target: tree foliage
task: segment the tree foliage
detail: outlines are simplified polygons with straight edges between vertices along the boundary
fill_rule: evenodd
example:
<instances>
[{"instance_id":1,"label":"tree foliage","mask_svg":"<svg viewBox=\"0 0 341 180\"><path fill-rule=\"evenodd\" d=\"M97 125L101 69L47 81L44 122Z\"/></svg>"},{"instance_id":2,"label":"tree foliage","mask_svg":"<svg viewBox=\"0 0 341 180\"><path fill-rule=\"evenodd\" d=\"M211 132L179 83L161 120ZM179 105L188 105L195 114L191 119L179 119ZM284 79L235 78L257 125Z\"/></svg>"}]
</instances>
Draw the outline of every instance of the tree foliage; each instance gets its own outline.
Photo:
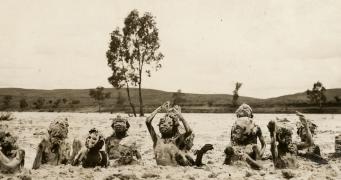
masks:
<instances>
[{"instance_id":1,"label":"tree foliage","mask_svg":"<svg viewBox=\"0 0 341 180\"><path fill-rule=\"evenodd\" d=\"M159 32L156 26L156 22L154 18L151 13L145 13L142 17L137 10L133 10L126 18L124 22L123 35L123 39L125 50L125 55L128 57L131 71L130 78L133 82L138 84L139 90L140 116L144 116L143 106L142 89L142 78L145 73L150 78L152 70L157 70L161 68L161 64L160 61L164 58L163 54L159 52L160 45L159 42Z\"/></svg>"},{"instance_id":2,"label":"tree foliage","mask_svg":"<svg viewBox=\"0 0 341 180\"><path fill-rule=\"evenodd\" d=\"M321 82L317 81L319 82L314 83L312 90L309 90L309 89L306 91L307 97L313 104L319 105L320 109L322 108L322 104L326 102L327 100L326 96L325 95L326 89Z\"/></svg>"},{"instance_id":3,"label":"tree foliage","mask_svg":"<svg viewBox=\"0 0 341 180\"><path fill-rule=\"evenodd\" d=\"M336 103L340 103L341 101L340 97L338 96L334 96L334 100L335 98Z\"/></svg>"},{"instance_id":4,"label":"tree foliage","mask_svg":"<svg viewBox=\"0 0 341 180\"><path fill-rule=\"evenodd\" d=\"M239 92L238 94L240 87L241 89L242 83L238 82L236 82L235 85L235 89L233 91L232 105L235 107L239 105L238 104Z\"/></svg>"},{"instance_id":5,"label":"tree foliage","mask_svg":"<svg viewBox=\"0 0 341 180\"><path fill-rule=\"evenodd\" d=\"M23 99L20 99L19 104L21 110L22 108L22 110L28 107L28 104L25 98L21 98Z\"/></svg>"},{"instance_id":6,"label":"tree foliage","mask_svg":"<svg viewBox=\"0 0 341 180\"><path fill-rule=\"evenodd\" d=\"M62 100L60 99L58 99L54 101L52 107L53 108L58 108Z\"/></svg>"},{"instance_id":7,"label":"tree foliage","mask_svg":"<svg viewBox=\"0 0 341 180\"><path fill-rule=\"evenodd\" d=\"M39 99L38 97L34 103L33 101L33 104L36 109L40 109L44 106L45 102L45 98L41 97L39 97Z\"/></svg>"},{"instance_id":8,"label":"tree foliage","mask_svg":"<svg viewBox=\"0 0 341 180\"><path fill-rule=\"evenodd\" d=\"M111 94L110 92L105 93L104 91L104 87L99 86L95 89L90 89L89 92L89 96L93 98L97 102L99 110L97 111L101 112L101 108L102 102L106 99L110 98Z\"/></svg>"},{"instance_id":9,"label":"tree foliage","mask_svg":"<svg viewBox=\"0 0 341 180\"><path fill-rule=\"evenodd\" d=\"M108 66L110 67L112 71L112 75L108 78L109 83L114 87L118 89L125 87L126 87L127 94L130 106L132 110L135 117L136 117L135 105L133 104L131 99L129 86L131 85L135 86L136 84L137 83L132 80L132 70L130 64L130 56L126 53L128 52L126 48L125 43L123 36L120 31L118 27L117 29L112 32L111 35L111 41L109 45L109 49L106 53Z\"/></svg>"},{"instance_id":10,"label":"tree foliage","mask_svg":"<svg viewBox=\"0 0 341 180\"><path fill-rule=\"evenodd\" d=\"M6 109L10 107L11 100L13 99L13 96L9 95L5 95L3 98L3 107Z\"/></svg>"},{"instance_id":11,"label":"tree foliage","mask_svg":"<svg viewBox=\"0 0 341 180\"><path fill-rule=\"evenodd\" d=\"M154 18L150 13L145 13L142 17L137 10L132 10L124 21L124 26L122 29L122 33L118 28L111 33L111 41L107 52L108 66L112 69L113 73L108 79L113 86L117 88L127 87L127 91L128 99L135 115L135 109L130 97L129 89L129 85L138 86L139 90L140 116L144 115L143 109L142 86L142 78L145 73L150 78L152 70L157 70L162 67L160 62L163 57L162 53L158 52L160 46L159 41L158 30L156 27L156 22Z\"/></svg>"}]
</instances>

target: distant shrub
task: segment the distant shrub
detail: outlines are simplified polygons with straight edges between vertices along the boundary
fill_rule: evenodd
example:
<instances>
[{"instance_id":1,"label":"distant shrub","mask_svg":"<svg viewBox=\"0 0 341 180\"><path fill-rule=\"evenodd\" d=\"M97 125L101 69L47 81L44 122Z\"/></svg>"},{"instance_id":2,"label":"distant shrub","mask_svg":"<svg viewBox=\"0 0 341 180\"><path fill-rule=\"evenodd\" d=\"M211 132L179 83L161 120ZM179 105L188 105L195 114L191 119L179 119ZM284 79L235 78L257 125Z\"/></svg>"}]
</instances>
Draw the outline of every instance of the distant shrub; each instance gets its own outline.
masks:
<instances>
[{"instance_id":1,"label":"distant shrub","mask_svg":"<svg viewBox=\"0 0 341 180\"><path fill-rule=\"evenodd\" d=\"M21 98L23 99L20 99L19 103L20 107L21 111L22 110L28 107L28 104L25 98Z\"/></svg>"},{"instance_id":2,"label":"distant shrub","mask_svg":"<svg viewBox=\"0 0 341 180\"><path fill-rule=\"evenodd\" d=\"M10 103L13 98L13 96L9 95L5 95L3 98L3 108L6 109L10 107Z\"/></svg>"},{"instance_id":3,"label":"distant shrub","mask_svg":"<svg viewBox=\"0 0 341 180\"><path fill-rule=\"evenodd\" d=\"M37 98L37 99L33 104L36 109L40 109L44 106L45 102L45 99L41 97Z\"/></svg>"},{"instance_id":4,"label":"distant shrub","mask_svg":"<svg viewBox=\"0 0 341 180\"><path fill-rule=\"evenodd\" d=\"M8 112L1 112L0 115L0 121L9 121L14 119L12 113Z\"/></svg>"}]
</instances>

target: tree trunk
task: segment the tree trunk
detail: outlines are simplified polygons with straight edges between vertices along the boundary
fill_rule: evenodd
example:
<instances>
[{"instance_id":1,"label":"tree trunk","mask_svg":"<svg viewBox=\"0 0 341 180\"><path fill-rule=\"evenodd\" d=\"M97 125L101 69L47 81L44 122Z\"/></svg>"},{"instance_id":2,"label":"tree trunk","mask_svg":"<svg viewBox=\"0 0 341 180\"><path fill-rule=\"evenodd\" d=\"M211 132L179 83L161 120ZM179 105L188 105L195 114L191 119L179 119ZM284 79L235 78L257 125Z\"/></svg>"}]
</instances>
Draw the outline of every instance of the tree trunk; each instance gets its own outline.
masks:
<instances>
[{"instance_id":1,"label":"tree trunk","mask_svg":"<svg viewBox=\"0 0 341 180\"><path fill-rule=\"evenodd\" d=\"M141 83L139 83L139 96L140 110L140 116L144 116L143 106L143 102L141 88Z\"/></svg>"},{"instance_id":2,"label":"tree trunk","mask_svg":"<svg viewBox=\"0 0 341 180\"><path fill-rule=\"evenodd\" d=\"M322 109L322 102L320 100L319 104L320 112Z\"/></svg>"},{"instance_id":3,"label":"tree trunk","mask_svg":"<svg viewBox=\"0 0 341 180\"><path fill-rule=\"evenodd\" d=\"M143 106L143 102L141 88L142 78L141 74L142 76L142 72L140 70L140 79L138 85L139 83L139 96L140 110L140 115L141 117L144 116Z\"/></svg>"},{"instance_id":4,"label":"tree trunk","mask_svg":"<svg viewBox=\"0 0 341 180\"><path fill-rule=\"evenodd\" d=\"M130 85L126 84L127 88L126 89L129 102L130 106L131 106L134 116L135 118L136 116L136 111L134 105L131 100L129 86Z\"/></svg>"}]
</instances>

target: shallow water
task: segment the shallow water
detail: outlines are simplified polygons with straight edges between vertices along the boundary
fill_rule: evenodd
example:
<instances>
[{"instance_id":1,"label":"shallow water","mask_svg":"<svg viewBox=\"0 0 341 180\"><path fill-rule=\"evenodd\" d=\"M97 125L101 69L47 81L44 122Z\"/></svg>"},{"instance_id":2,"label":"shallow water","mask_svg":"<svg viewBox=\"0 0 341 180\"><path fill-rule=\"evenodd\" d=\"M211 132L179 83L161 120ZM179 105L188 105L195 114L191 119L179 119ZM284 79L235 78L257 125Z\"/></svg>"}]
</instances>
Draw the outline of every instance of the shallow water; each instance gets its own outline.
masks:
<instances>
[{"instance_id":1,"label":"shallow water","mask_svg":"<svg viewBox=\"0 0 341 180\"><path fill-rule=\"evenodd\" d=\"M214 150L209 152L204 158L204 162L210 161L208 165L203 169L192 168L188 167L157 167L153 158L152 142L145 124L145 118L130 118L130 124L129 135L136 138L136 141L140 148L144 165L131 166L105 169L97 168L95 174L92 169L86 169L68 166L54 167L47 166L37 170L31 170L31 175L34 179L47 178L55 178L59 176L65 179L75 179L79 178L88 179L100 179L115 172L126 172L134 174L140 179L144 171L157 174L160 179L206 179L210 176L216 179L237 178L244 178L246 171L254 172L253 178L268 179L281 178L281 174L279 170L274 171L271 161L264 161L264 165L267 169L261 172L250 170L247 166L238 168L229 166L222 166L224 157L223 152L225 146L229 144L230 133L230 129L235 119L235 114L182 114L189 123L195 134L195 144L193 149L197 149L205 143L210 143L214 145ZM32 165L38 144L52 119L68 117L69 121L69 139L70 143L76 137L83 140L88 131L93 127L95 127L102 131L105 136L109 136L112 132L110 118L115 117L115 114L103 113L50 113L25 112L21 113L13 113L15 120L9 122L5 122L18 138L19 146L26 150L25 168L30 169ZM312 120L318 125L318 134L314 137L315 144L319 145L324 155L334 152L334 136L341 133L341 115L325 114L307 114L306 117ZM324 179L327 175L331 178L339 178L339 173L330 175L328 172L323 172L324 169L330 169L329 165L325 165L321 167L311 162L307 162L303 160L301 169L296 170L297 178L300 173L303 179L318 177ZM266 125L269 121L278 118L287 118L291 123L294 128L298 118L293 114L255 114L254 121L260 125L267 144L270 140L269 135ZM341 164L338 160L330 164L339 170ZM155 130L158 131L157 124L160 113L153 122ZM268 144L266 154L270 154L270 148ZM306 169L310 172L305 173Z\"/></svg>"}]
</instances>

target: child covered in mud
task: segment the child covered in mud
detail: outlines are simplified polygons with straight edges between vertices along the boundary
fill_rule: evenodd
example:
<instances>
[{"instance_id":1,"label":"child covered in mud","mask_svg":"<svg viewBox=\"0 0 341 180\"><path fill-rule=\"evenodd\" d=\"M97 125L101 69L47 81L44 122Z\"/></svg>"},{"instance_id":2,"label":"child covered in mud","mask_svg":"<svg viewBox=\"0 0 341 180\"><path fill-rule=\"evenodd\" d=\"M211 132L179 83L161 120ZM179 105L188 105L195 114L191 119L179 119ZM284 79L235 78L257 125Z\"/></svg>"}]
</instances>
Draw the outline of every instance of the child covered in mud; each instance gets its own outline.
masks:
<instances>
[{"instance_id":1,"label":"child covered in mud","mask_svg":"<svg viewBox=\"0 0 341 180\"><path fill-rule=\"evenodd\" d=\"M231 132L231 145L226 148L224 152L225 154L225 159L224 164L232 165L236 161L241 160L246 161L252 168L257 169L261 169L262 165L256 161L261 159L264 153L266 145L260 127L254 123L252 110L250 106L246 104L242 104L236 111L237 120L232 127ZM261 150L257 145L257 140L258 138L261 144Z\"/></svg>"},{"instance_id":2,"label":"child covered in mud","mask_svg":"<svg viewBox=\"0 0 341 180\"><path fill-rule=\"evenodd\" d=\"M101 150L104 144L104 137L100 131L95 128L92 128L89 132L85 142L85 147L87 148L84 148L77 154L72 163L73 166L81 165L85 168L90 168L98 166L105 167L109 166L109 161L108 156L106 152Z\"/></svg>"},{"instance_id":3,"label":"child covered in mud","mask_svg":"<svg viewBox=\"0 0 341 180\"><path fill-rule=\"evenodd\" d=\"M306 158L318 163L322 164L326 164L329 162L321 156L321 152L319 146L315 144L313 144L313 145L306 149L306 151L302 153L299 152L298 155ZM296 123L297 130L297 134L300 138L301 142L303 142L307 141L307 133L303 124L300 121ZM307 119L306 120L308 125L311 133L312 138L316 135L317 125L312 122L311 120Z\"/></svg>"},{"instance_id":4,"label":"child covered in mud","mask_svg":"<svg viewBox=\"0 0 341 180\"><path fill-rule=\"evenodd\" d=\"M79 140L74 140L73 144L72 155L71 152L71 148L70 144L66 142L68 134L68 129L69 125L68 123L68 119L56 119L51 122L48 129L48 136L46 137L39 143L36 156L33 165L32 169L37 169L43 164L57 165L70 163L76 154L77 154L81 147Z\"/></svg>"},{"instance_id":5,"label":"child covered in mud","mask_svg":"<svg viewBox=\"0 0 341 180\"><path fill-rule=\"evenodd\" d=\"M119 115L117 115L117 117L112 120L112 124L111 126L114 130L113 134L105 139L105 151L106 151L108 155L110 160L114 160L112 163L113 166L120 165L127 165L138 164L141 159L141 155L136 146L136 142L128 135L128 130L130 126L130 125L127 119Z\"/></svg>"},{"instance_id":6,"label":"child covered in mud","mask_svg":"<svg viewBox=\"0 0 341 180\"><path fill-rule=\"evenodd\" d=\"M298 154L298 150L306 149L313 146L314 144L311 133L310 129L309 124L303 114L296 112L296 114L304 127L305 133L304 141L296 143L292 142L292 129L283 123L279 123L275 121L270 121L268 124L268 128L270 133L271 141L271 152L273 161L275 168L297 168L297 161L295 156ZM278 146L277 144L278 141Z\"/></svg>"},{"instance_id":7,"label":"child covered in mud","mask_svg":"<svg viewBox=\"0 0 341 180\"><path fill-rule=\"evenodd\" d=\"M14 173L21 170L22 169L24 165L25 151L19 148L18 147L16 143L17 139L17 138L13 136L10 132L7 131L8 127L8 126L4 125L0 125L0 172L3 173Z\"/></svg>"},{"instance_id":8,"label":"child covered in mud","mask_svg":"<svg viewBox=\"0 0 341 180\"><path fill-rule=\"evenodd\" d=\"M182 116L180 111L180 107L176 106L173 108L169 108L170 103L166 102L155 110L151 114L146 120L147 127L152 139L154 152L157 165L170 166L175 166L180 165L185 166L198 165L198 166L202 165L202 156L209 150L213 149L212 145L206 145L198 151L197 155L197 159L194 161L184 150L188 150L193 146L189 144L193 141L187 138L191 136L192 131L187 122ZM157 135L152 125L152 121L157 114L163 110L167 112L164 117L160 119L159 125L159 129L161 136ZM185 131L182 135L178 130L179 125L179 121L181 121L184 127Z\"/></svg>"}]
</instances>

